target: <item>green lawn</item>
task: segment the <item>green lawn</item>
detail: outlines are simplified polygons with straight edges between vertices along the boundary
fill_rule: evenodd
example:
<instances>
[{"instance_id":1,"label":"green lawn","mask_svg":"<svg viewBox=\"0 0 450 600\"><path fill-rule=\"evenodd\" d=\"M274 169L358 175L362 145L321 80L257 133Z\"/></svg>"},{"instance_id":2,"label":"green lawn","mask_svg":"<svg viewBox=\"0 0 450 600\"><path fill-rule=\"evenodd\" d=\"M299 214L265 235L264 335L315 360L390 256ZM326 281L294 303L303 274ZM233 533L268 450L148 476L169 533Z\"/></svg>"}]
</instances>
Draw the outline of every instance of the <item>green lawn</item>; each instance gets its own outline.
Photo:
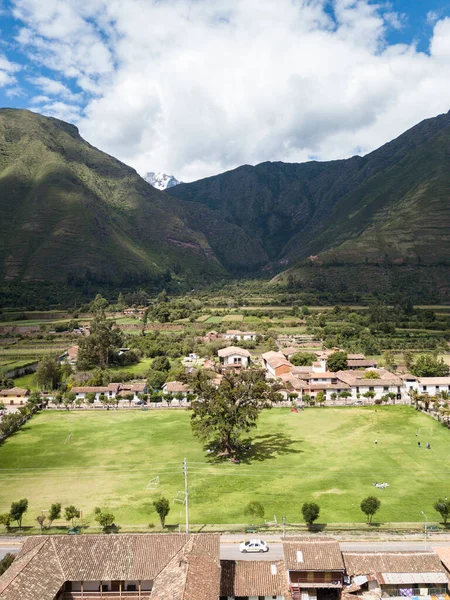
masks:
<instances>
[{"instance_id":1,"label":"green lawn","mask_svg":"<svg viewBox=\"0 0 450 600\"><path fill-rule=\"evenodd\" d=\"M161 494L172 500L169 524L179 523L183 506L172 502L178 491L183 489L182 460L187 457L190 475L190 517L192 523L245 523L244 508L249 500L258 500L265 506L267 518L286 516L289 523L301 522L301 504L306 501L316 501L321 507L320 522L360 522L364 520L358 505L364 497L373 494L381 499L380 522L420 522L424 511L432 522L439 519L432 506L436 498L450 494L450 432L431 419L409 407L360 407L310 409L296 414L287 409L274 409L263 414L258 429L253 433L252 458L238 465L214 462L191 435L188 412L172 411L46 412L35 417L23 429L0 446L0 513L8 510L11 502L23 497L29 498L30 507L25 522L30 525L39 513L53 502L72 503L83 510L83 516L91 521L94 506L110 507L123 527L158 522L151 502ZM159 475L161 484L157 490L146 490L147 483ZM373 481L390 483L390 487L383 491L372 486ZM417 447L417 439L431 442L431 450Z\"/></svg>"},{"instance_id":2,"label":"green lawn","mask_svg":"<svg viewBox=\"0 0 450 600\"><path fill-rule=\"evenodd\" d=\"M116 372L124 372L133 373L139 376L144 376L149 370L151 366L153 359L151 358L142 358L139 363L122 366L118 366L112 367L111 366L109 370Z\"/></svg>"}]
</instances>

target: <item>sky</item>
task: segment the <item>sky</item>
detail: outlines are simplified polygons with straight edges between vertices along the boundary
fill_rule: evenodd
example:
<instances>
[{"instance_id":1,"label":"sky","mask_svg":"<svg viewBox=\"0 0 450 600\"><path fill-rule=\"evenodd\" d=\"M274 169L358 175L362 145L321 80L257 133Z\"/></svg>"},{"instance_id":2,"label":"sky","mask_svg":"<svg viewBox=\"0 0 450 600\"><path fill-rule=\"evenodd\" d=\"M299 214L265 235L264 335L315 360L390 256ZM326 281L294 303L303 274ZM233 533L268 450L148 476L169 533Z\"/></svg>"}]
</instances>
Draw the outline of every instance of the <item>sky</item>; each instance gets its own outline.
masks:
<instances>
[{"instance_id":1,"label":"sky","mask_svg":"<svg viewBox=\"0 0 450 600\"><path fill-rule=\"evenodd\" d=\"M450 0L0 0L0 106L25 108L74 123L87 141L135 168L140 173L163 171L186 182L212 175L243 165L271 161L302 162L308 160L331 160L369 153L422 120L450 110Z\"/></svg>"}]
</instances>

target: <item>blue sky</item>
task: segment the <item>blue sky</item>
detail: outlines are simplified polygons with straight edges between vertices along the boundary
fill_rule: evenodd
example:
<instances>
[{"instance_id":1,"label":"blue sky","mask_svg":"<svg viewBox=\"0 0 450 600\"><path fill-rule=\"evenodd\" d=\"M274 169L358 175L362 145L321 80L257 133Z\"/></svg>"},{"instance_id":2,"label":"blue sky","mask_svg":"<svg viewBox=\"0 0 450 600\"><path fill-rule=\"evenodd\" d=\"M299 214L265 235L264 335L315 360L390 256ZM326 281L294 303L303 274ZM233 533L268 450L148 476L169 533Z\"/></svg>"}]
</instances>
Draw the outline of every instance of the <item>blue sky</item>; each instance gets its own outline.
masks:
<instances>
[{"instance_id":1,"label":"blue sky","mask_svg":"<svg viewBox=\"0 0 450 600\"><path fill-rule=\"evenodd\" d=\"M244 164L272 160L301 161L313 157L325 160L369 152L421 120L450 109L450 0L176 0L0 0L0 105L33 110L77 124L84 138L142 171L166 171L188 181Z\"/></svg>"}]
</instances>

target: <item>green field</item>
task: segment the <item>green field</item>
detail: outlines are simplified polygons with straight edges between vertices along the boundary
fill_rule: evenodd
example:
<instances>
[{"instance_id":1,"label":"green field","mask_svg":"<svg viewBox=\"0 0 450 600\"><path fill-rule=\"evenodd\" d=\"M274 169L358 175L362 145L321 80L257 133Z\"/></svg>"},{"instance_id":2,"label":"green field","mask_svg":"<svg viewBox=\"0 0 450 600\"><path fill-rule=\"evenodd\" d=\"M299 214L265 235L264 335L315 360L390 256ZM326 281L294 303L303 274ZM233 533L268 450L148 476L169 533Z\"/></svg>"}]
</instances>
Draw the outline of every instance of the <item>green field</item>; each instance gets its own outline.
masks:
<instances>
[{"instance_id":1,"label":"green field","mask_svg":"<svg viewBox=\"0 0 450 600\"><path fill-rule=\"evenodd\" d=\"M409 407L398 406L380 408L364 407L311 409L296 414L287 409L274 409L263 414L258 428L252 435L252 455L240 464L217 463L205 453L200 443L191 436L188 412L174 411L47 412L37 416L19 432L0 446L0 512L8 511L11 501L24 497L29 498L30 508L24 523L31 525L38 514L53 502L78 505L89 522L94 506L110 507L122 526L145 526L158 520L151 502L161 494L172 500L183 487L181 461L187 456L190 475L191 523L246 523L243 509L249 500L259 500L264 506L268 517L285 515L290 523L300 523L302 502L314 500L321 506L320 522L364 522L358 505L365 496L373 494L381 498L382 506L377 519L383 522L420 522L424 510L432 522L439 519L432 507L437 498L450 494L450 433L435 421ZM173 524L180 522L181 504L171 504L172 509L167 522ZM158 490L146 490L147 483L159 475L160 483ZM390 483L390 487L384 491L372 487L373 481ZM431 442L431 450L417 447L417 439Z\"/></svg>"}]
</instances>

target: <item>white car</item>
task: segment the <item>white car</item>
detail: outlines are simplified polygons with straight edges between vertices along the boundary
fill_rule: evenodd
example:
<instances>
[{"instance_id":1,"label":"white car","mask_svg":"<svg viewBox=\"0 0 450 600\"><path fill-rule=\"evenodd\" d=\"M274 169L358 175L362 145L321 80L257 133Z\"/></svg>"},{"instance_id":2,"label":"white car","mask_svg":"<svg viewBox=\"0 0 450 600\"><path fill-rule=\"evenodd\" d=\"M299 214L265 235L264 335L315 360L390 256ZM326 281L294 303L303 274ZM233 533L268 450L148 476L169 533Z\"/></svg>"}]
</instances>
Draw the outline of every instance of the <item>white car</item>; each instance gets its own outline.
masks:
<instances>
[{"instance_id":1,"label":"white car","mask_svg":"<svg viewBox=\"0 0 450 600\"><path fill-rule=\"evenodd\" d=\"M257 539L252 539L254 540L249 540L241 543L239 547L241 553L245 553L252 552L256 552L260 553L269 551L269 547L264 541Z\"/></svg>"}]
</instances>

